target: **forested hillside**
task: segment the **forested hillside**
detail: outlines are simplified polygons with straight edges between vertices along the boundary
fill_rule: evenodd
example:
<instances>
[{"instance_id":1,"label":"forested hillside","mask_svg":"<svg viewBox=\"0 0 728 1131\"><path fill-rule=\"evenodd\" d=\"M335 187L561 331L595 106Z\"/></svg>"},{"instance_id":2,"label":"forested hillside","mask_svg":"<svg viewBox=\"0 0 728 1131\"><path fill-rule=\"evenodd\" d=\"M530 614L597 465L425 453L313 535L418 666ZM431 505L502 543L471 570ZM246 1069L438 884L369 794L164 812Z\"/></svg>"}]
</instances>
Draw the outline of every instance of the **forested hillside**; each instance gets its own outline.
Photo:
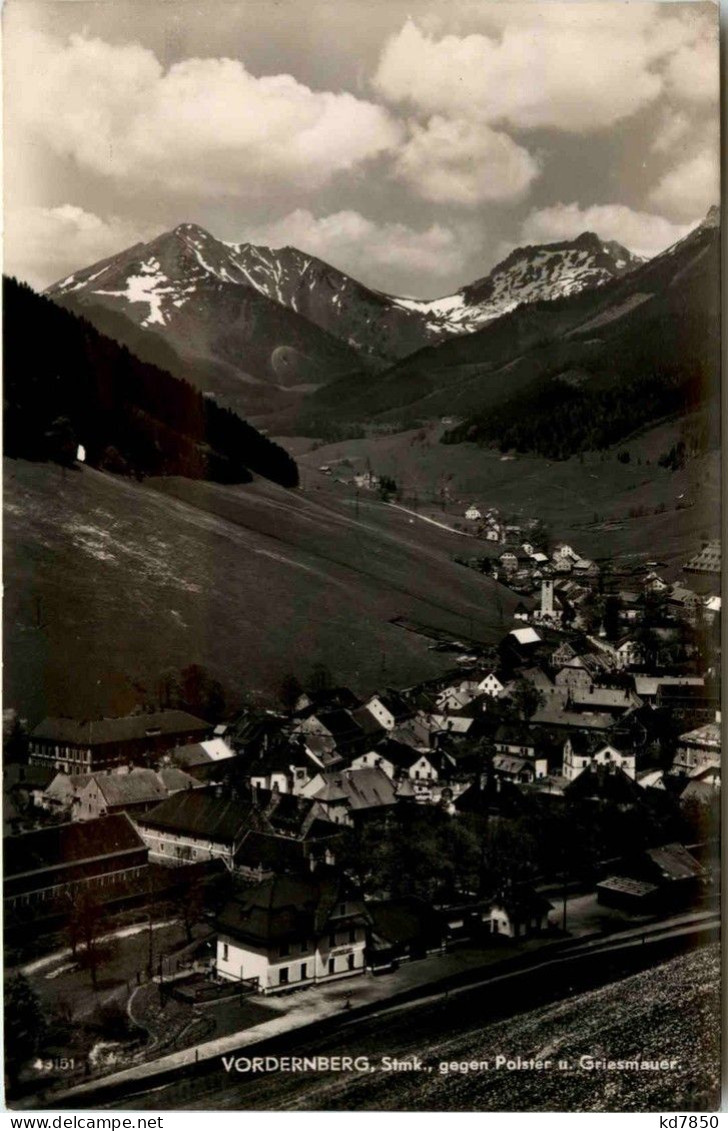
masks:
<instances>
[{"instance_id":1,"label":"forested hillside","mask_svg":"<svg viewBox=\"0 0 728 1131\"><path fill-rule=\"evenodd\" d=\"M282 449L233 413L193 388L189 383L135 357L126 348L95 330L89 323L13 279L3 279L5 328L4 368L5 454L11 457L73 464L79 444L84 447L86 463L101 469L140 478L152 475L178 475L230 483L251 481L251 471L289 488L299 483L296 462Z\"/></svg>"}]
</instances>

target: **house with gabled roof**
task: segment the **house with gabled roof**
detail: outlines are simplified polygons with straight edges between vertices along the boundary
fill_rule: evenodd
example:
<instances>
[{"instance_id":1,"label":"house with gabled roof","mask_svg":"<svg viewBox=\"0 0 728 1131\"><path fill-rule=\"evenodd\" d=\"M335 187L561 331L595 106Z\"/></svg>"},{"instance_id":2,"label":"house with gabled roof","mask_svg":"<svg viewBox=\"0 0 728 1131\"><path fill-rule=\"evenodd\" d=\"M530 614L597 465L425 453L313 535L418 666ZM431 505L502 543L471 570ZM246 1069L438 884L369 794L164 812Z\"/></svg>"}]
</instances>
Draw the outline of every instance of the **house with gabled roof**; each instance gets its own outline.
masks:
<instances>
[{"instance_id":1,"label":"house with gabled roof","mask_svg":"<svg viewBox=\"0 0 728 1131\"><path fill-rule=\"evenodd\" d=\"M564 744L562 776L571 782L582 773L591 769L590 767L609 764L617 766L633 781L636 777L636 756L632 750L625 751L612 744L587 734L576 732L567 738Z\"/></svg>"},{"instance_id":2,"label":"house with gabled roof","mask_svg":"<svg viewBox=\"0 0 728 1131\"><path fill-rule=\"evenodd\" d=\"M493 756L492 765L493 771L498 778L510 781L519 784L527 784L547 776L548 766L546 759L532 756L498 753Z\"/></svg>"},{"instance_id":3,"label":"house with gabled roof","mask_svg":"<svg viewBox=\"0 0 728 1131\"><path fill-rule=\"evenodd\" d=\"M331 869L320 869L310 875L276 875L238 894L229 900L216 920L218 930L215 969L217 976L242 985L253 984L259 993L268 994L362 974L365 969L365 951L368 920L364 904L349 883Z\"/></svg>"},{"instance_id":4,"label":"house with gabled roof","mask_svg":"<svg viewBox=\"0 0 728 1131\"><path fill-rule=\"evenodd\" d=\"M245 776L253 790L275 790L281 793L299 793L303 786L323 762L326 753L321 752L321 760L311 758L311 753L306 742L292 742L280 741L248 765L245 770ZM341 761L340 755L334 755L337 762ZM314 742L313 736L307 741Z\"/></svg>"},{"instance_id":5,"label":"house with gabled roof","mask_svg":"<svg viewBox=\"0 0 728 1131\"><path fill-rule=\"evenodd\" d=\"M365 709L373 716L377 723L387 731L391 731L398 725L405 723L413 716L414 712L412 708L398 691L388 689L384 692L375 694L368 699L364 705Z\"/></svg>"},{"instance_id":6,"label":"house with gabled roof","mask_svg":"<svg viewBox=\"0 0 728 1131\"><path fill-rule=\"evenodd\" d=\"M176 769L174 775L168 775L166 780L175 785L170 788L161 774L153 770L141 768L133 768L126 772L108 772L93 774L78 792L72 812L73 819L86 820L115 813L124 812L136 817L154 807L174 792L201 788L200 782Z\"/></svg>"},{"instance_id":7,"label":"house with gabled roof","mask_svg":"<svg viewBox=\"0 0 728 1131\"><path fill-rule=\"evenodd\" d=\"M682 569L686 572L713 574L721 574L721 543L719 539L706 543L701 550L686 562Z\"/></svg>"},{"instance_id":8,"label":"house with gabled roof","mask_svg":"<svg viewBox=\"0 0 728 1131\"><path fill-rule=\"evenodd\" d=\"M497 668L490 671L480 679L477 686L479 692L485 694L494 699L500 697L509 681L507 674L501 668Z\"/></svg>"},{"instance_id":9,"label":"house with gabled roof","mask_svg":"<svg viewBox=\"0 0 728 1131\"><path fill-rule=\"evenodd\" d=\"M230 768L231 762L235 757L235 751L223 736L216 736L211 739L179 746L167 754L160 765L172 765L185 772L202 782L222 781L226 770Z\"/></svg>"},{"instance_id":10,"label":"house with gabled roof","mask_svg":"<svg viewBox=\"0 0 728 1131\"><path fill-rule=\"evenodd\" d=\"M150 859L158 863L173 865L220 859L232 870L236 850L248 829L260 827L261 819L255 807L250 803L233 796L219 787L179 791L136 819L136 824L149 849Z\"/></svg>"},{"instance_id":11,"label":"house with gabled roof","mask_svg":"<svg viewBox=\"0 0 728 1131\"><path fill-rule=\"evenodd\" d=\"M722 738L720 720L705 724L680 735L676 752L671 769L671 773L679 773L690 775L713 766L720 767L721 761Z\"/></svg>"},{"instance_id":12,"label":"house with gabled roof","mask_svg":"<svg viewBox=\"0 0 728 1131\"><path fill-rule=\"evenodd\" d=\"M493 899L486 922L491 933L515 939L530 937L548 929L549 913L553 908L551 902L526 884L508 889Z\"/></svg>"},{"instance_id":13,"label":"house with gabled roof","mask_svg":"<svg viewBox=\"0 0 728 1131\"><path fill-rule=\"evenodd\" d=\"M358 820L384 813L397 802L393 783L380 767L367 767L358 769L324 772L315 775L302 790L303 796L312 798L319 802L329 820L337 824L353 825Z\"/></svg>"}]
</instances>

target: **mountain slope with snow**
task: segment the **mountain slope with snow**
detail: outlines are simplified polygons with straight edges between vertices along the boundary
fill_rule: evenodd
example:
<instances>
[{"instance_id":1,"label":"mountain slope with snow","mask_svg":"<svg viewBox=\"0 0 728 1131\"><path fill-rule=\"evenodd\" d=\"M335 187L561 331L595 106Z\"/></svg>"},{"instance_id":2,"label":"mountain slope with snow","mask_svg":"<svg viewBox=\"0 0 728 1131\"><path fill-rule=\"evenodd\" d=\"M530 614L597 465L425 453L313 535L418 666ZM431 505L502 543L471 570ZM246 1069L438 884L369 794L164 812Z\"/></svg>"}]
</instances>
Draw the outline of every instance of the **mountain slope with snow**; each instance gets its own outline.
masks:
<instances>
[{"instance_id":1,"label":"mountain slope with snow","mask_svg":"<svg viewBox=\"0 0 728 1131\"><path fill-rule=\"evenodd\" d=\"M644 261L614 241L604 243L595 233L585 232L572 241L518 248L513 251L486 276L463 288L453 295L427 302L398 299L394 301L422 314L433 332L440 335L472 332L514 309L522 303L530 303L578 293L582 290L597 287L610 280L635 269Z\"/></svg>"},{"instance_id":2,"label":"mountain slope with snow","mask_svg":"<svg viewBox=\"0 0 728 1131\"><path fill-rule=\"evenodd\" d=\"M283 411L313 388L353 370L361 370L362 361L359 352L253 285L229 248L195 225L185 224L145 244L139 244L74 274L47 288L46 295L88 318L101 330L120 340L145 360L163 363L165 367L231 402L239 411Z\"/></svg>"},{"instance_id":3,"label":"mountain slope with snow","mask_svg":"<svg viewBox=\"0 0 728 1131\"><path fill-rule=\"evenodd\" d=\"M720 322L719 217L712 209L705 221L683 239L654 258L598 286L589 286L544 300L525 301L471 333L451 336L402 360L363 384L347 377L317 391L304 402L300 426L307 434L318 435L319 421L335 419L338 423L374 421L389 428L408 428L441 416L464 418L491 411L501 402L512 397L515 415L519 410L518 398L541 377L579 385L596 377L607 386L627 378L653 378L667 389L676 378L676 369L694 369L696 397L703 382L714 383ZM551 429L569 428L566 410L555 411ZM492 276L470 288L493 295L497 281ZM565 266L560 273L560 285L568 289L573 283ZM526 269L521 271L520 294L529 286ZM635 408L636 414L646 407L646 394ZM593 244L593 237L579 237L578 243ZM500 299L514 296L500 287ZM664 401L661 392L652 401Z\"/></svg>"},{"instance_id":4,"label":"mountain slope with snow","mask_svg":"<svg viewBox=\"0 0 728 1131\"><path fill-rule=\"evenodd\" d=\"M209 322L214 306L228 305L222 296L255 294L326 332L362 359L390 362L446 337L473 332L522 303L568 295L600 285L635 268L642 261L616 243L606 243L590 232L564 243L516 249L487 275L451 295L432 300L409 299L376 292L319 259L291 247L273 249L247 243L225 244L194 224L181 224L174 231L72 275L48 289L49 296L79 305L99 304L123 312L144 329L153 330L168 338L194 343L201 335L192 333L188 325L202 318ZM274 376L285 384L291 375L279 355L273 362Z\"/></svg>"}]
</instances>

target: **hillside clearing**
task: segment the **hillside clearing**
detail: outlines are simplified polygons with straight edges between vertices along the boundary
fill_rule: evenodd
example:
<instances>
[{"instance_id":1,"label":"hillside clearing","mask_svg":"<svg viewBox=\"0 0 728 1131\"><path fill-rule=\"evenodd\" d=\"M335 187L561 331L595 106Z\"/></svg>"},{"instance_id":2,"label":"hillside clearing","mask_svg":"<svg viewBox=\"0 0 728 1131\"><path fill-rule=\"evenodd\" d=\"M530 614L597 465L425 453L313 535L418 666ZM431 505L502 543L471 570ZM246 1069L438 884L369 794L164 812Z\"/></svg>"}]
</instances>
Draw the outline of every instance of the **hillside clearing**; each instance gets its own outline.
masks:
<instances>
[{"instance_id":1,"label":"hillside clearing","mask_svg":"<svg viewBox=\"0 0 728 1131\"><path fill-rule=\"evenodd\" d=\"M441 672L452 661L427 649L426 641L389 623L398 616L494 643L510 625L515 597L497 584L453 563L462 537L420 522L373 499L356 515L347 503L318 492L287 491L259 481L243 489L178 479L137 482L86 469L65 472L58 466L7 460L5 474L6 520L5 571L5 701L34 723L47 713L77 714L122 713L133 707L165 670L200 662L223 682L231 707L252 693L271 700L285 673L294 672L303 680L316 662L324 664L337 680L364 694L387 683L402 686Z\"/></svg>"}]
</instances>

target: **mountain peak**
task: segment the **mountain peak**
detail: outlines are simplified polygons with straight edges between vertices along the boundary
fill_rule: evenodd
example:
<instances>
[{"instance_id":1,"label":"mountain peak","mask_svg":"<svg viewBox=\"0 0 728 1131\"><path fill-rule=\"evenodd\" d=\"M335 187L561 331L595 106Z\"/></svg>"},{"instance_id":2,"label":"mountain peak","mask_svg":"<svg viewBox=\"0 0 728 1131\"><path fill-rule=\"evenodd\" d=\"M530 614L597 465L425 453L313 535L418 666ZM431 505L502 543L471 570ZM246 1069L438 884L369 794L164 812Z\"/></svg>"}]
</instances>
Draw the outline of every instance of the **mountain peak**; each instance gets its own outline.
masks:
<instances>
[{"instance_id":1,"label":"mountain peak","mask_svg":"<svg viewBox=\"0 0 728 1131\"><path fill-rule=\"evenodd\" d=\"M720 213L720 209L719 205L712 205L709 209L700 227L705 229L710 228L719 228L721 220Z\"/></svg>"}]
</instances>

